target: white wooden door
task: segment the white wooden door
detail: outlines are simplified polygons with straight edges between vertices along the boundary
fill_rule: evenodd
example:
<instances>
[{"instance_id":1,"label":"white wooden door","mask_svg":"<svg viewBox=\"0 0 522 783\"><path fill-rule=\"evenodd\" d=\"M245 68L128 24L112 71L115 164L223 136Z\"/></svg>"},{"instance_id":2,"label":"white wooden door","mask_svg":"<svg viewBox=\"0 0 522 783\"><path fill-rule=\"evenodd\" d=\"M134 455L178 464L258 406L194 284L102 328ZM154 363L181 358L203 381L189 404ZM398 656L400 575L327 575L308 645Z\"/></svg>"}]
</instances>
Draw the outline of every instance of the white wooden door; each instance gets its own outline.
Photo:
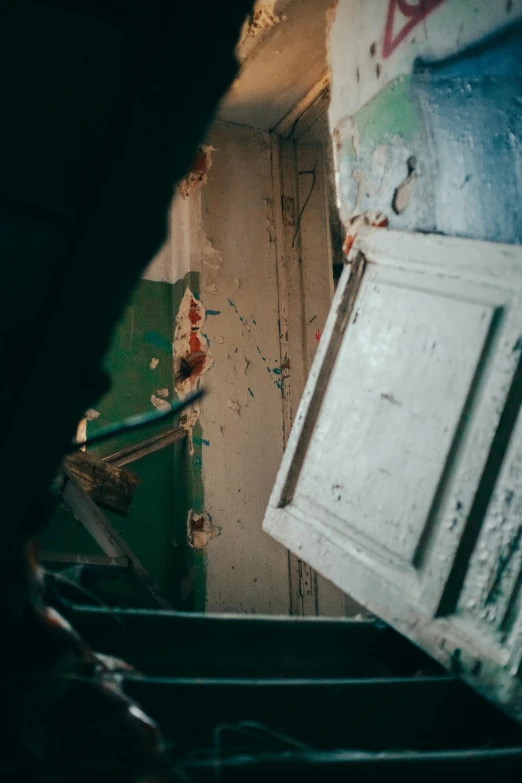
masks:
<instances>
[{"instance_id":1,"label":"white wooden door","mask_svg":"<svg viewBox=\"0 0 522 783\"><path fill-rule=\"evenodd\" d=\"M369 229L358 235L353 262L341 279L265 517L264 528L297 555L377 615L387 621L522 722L522 415L522 248L428 235Z\"/></svg>"}]
</instances>

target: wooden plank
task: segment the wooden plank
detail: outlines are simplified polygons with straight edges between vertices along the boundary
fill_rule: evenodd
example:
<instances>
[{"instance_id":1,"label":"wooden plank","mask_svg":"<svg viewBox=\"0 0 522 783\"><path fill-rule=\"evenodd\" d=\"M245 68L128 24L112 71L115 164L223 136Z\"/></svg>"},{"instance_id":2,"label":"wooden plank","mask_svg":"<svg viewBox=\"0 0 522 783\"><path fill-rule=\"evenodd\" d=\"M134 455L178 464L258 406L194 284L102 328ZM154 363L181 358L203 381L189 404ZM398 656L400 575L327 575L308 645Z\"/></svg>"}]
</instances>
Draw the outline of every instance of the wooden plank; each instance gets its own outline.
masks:
<instances>
[{"instance_id":1,"label":"wooden plank","mask_svg":"<svg viewBox=\"0 0 522 783\"><path fill-rule=\"evenodd\" d=\"M64 463L69 474L73 476L96 504L121 516L127 516L131 509L133 498L139 479L135 474L103 461L92 454L78 450L66 456Z\"/></svg>"},{"instance_id":2,"label":"wooden plank","mask_svg":"<svg viewBox=\"0 0 522 783\"><path fill-rule=\"evenodd\" d=\"M113 609L110 614L98 609L78 607L70 608L68 619L87 641L96 649L127 659L143 672L160 676L298 678L411 676L420 670L436 674L443 671L417 648L392 630L369 622L315 618L277 618ZM121 625L127 629L127 639L121 635Z\"/></svg>"},{"instance_id":3,"label":"wooden plank","mask_svg":"<svg viewBox=\"0 0 522 783\"><path fill-rule=\"evenodd\" d=\"M270 731L292 737L306 746L322 750L344 748L370 751L403 750L427 751L486 746L490 748L522 745L522 732L518 726L455 678L364 679L356 680L335 679L321 680L191 679L153 678L132 675L124 680L124 690L143 707L150 716L158 722L166 736L182 749L212 749L216 726L248 722L261 724ZM228 734L223 742L245 752L262 750L263 741L252 741L252 735ZM183 704L183 710L172 710L172 704Z\"/></svg>"},{"instance_id":4,"label":"wooden plank","mask_svg":"<svg viewBox=\"0 0 522 783\"><path fill-rule=\"evenodd\" d=\"M138 460L145 456L149 455L187 437L187 431L182 427L177 427L142 440L137 443L126 447L114 453L102 458L103 462L120 467Z\"/></svg>"},{"instance_id":5,"label":"wooden plank","mask_svg":"<svg viewBox=\"0 0 522 783\"><path fill-rule=\"evenodd\" d=\"M137 588L151 599L154 605L158 604L165 609L172 608L170 602L164 597L160 588L154 581L120 534L116 531L96 504L80 485L72 474L66 468L66 473L68 480L63 491L63 498L77 520L81 522L103 550L105 554L111 557L126 557L129 561L129 567L128 574L129 578Z\"/></svg>"}]
</instances>

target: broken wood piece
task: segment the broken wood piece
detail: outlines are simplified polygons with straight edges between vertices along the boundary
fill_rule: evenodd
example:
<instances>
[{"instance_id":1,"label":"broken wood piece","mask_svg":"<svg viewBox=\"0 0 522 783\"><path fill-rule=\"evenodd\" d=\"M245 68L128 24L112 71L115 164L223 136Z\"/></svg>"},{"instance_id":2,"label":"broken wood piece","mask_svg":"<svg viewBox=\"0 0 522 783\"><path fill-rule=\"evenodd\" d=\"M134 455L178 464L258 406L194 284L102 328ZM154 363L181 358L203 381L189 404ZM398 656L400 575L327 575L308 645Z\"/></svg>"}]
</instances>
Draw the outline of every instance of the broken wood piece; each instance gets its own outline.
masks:
<instances>
[{"instance_id":1,"label":"broken wood piece","mask_svg":"<svg viewBox=\"0 0 522 783\"><path fill-rule=\"evenodd\" d=\"M147 455L160 450L180 440L184 439L187 435L187 430L182 427L177 427L150 437L131 445L103 458L103 462L120 467L138 460Z\"/></svg>"},{"instance_id":2,"label":"broken wood piece","mask_svg":"<svg viewBox=\"0 0 522 783\"><path fill-rule=\"evenodd\" d=\"M139 477L128 471L122 470L115 465L109 464L90 453L77 451L66 456L64 463L68 472L74 476L83 488L98 505L125 517L130 512L136 487L139 482Z\"/></svg>"},{"instance_id":3,"label":"broken wood piece","mask_svg":"<svg viewBox=\"0 0 522 783\"><path fill-rule=\"evenodd\" d=\"M154 581L124 539L114 528L99 507L81 485L74 474L65 467L67 481L62 494L63 499L77 520L81 522L106 555L117 558L123 557L128 558L129 565L126 574L135 587L150 598L154 604L158 604L164 609L173 609L170 603L163 595L161 589Z\"/></svg>"}]
</instances>

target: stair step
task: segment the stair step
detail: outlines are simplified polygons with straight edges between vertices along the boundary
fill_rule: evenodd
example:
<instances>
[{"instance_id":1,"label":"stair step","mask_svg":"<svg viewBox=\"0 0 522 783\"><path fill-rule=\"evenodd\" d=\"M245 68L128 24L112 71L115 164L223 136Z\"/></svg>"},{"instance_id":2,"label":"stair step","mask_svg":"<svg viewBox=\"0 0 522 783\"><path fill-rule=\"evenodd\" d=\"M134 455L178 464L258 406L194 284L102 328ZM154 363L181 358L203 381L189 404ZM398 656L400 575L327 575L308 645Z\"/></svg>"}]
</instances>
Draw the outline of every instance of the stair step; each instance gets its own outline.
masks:
<instances>
[{"instance_id":1,"label":"stair step","mask_svg":"<svg viewBox=\"0 0 522 783\"><path fill-rule=\"evenodd\" d=\"M214 615L131 609L108 610L86 606L71 606L64 614L85 640L96 650L122 657L145 674L184 677L333 678L409 676L421 670L432 675L443 675L443 670L416 647L391 629L377 622L342 619L302 618Z\"/></svg>"},{"instance_id":2,"label":"stair step","mask_svg":"<svg viewBox=\"0 0 522 783\"><path fill-rule=\"evenodd\" d=\"M522 730L463 683L450 677L372 680L293 680L289 681L150 678L131 676L124 679L124 689L161 727L168 740L181 752L199 749L211 750L215 745L217 727L237 725L246 722L259 724L268 730L263 741L253 740L251 731L219 730L223 745L237 752L274 750L272 732L293 738L306 747L323 750L340 748L365 751L404 750L426 751L522 745Z\"/></svg>"},{"instance_id":3,"label":"stair step","mask_svg":"<svg viewBox=\"0 0 522 783\"><path fill-rule=\"evenodd\" d=\"M306 783L378 783L397 780L401 783L460 783L469 779L476 783L511 783L520 779L522 772L522 748L497 750L461 751L418 754L408 753L384 753L375 755L345 751L323 752L312 751L298 753L294 752L260 756L243 755L221 760L213 758L179 764L177 769L194 783L214 783L217 779L221 783L264 783L268 780L285 780Z\"/></svg>"}]
</instances>

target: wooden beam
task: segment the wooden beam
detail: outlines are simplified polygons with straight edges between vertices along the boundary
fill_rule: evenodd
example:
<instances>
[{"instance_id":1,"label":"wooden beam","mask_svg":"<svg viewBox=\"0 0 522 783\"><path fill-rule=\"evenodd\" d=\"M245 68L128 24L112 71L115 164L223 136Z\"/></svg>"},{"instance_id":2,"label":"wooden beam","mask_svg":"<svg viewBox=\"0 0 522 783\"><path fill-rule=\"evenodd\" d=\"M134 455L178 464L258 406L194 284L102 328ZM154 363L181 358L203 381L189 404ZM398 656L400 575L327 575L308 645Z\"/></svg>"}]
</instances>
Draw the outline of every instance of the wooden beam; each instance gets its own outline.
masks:
<instances>
[{"instance_id":1,"label":"wooden beam","mask_svg":"<svg viewBox=\"0 0 522 783\"><path fill-rule=\"evenodd\" d=\"M160 588L154 581L121 535L116 531L107 518L71 472L66 468L67 481L62 494L64 500L77 520L81 522L101 548L106 555L117 558L125 557L129 560L128 577L138 590L151 598L154 604L158 604L165 609L172 609L170 602L164 597Z\"/></svg>"},{"instance_id":2,"label":"wooden beam","mask_svg":"<svg viewBox=\"0 0 522 783\"><path fill-rule=\"evenodd\" d=\"M96 504L121 516L126 516L130 511L136 487L140 480L135 474L108 463L89 453L78 450L68 455L64 460L64 464L69 474L72 475L93 500Z\"/></svg>"},{"instance_id":3,"label":"wooden beam","mask_svg":"<svg viewBox=\"0 0 522 783\"><path fill-rule=\"evenodd\" d=\"M147 455L155 452L185 438L188 432L182 427L177 427L150 437L122 449L101 459L103 462L109 464L120 467L138 460Z\"/></svg>"}]
</instances>

